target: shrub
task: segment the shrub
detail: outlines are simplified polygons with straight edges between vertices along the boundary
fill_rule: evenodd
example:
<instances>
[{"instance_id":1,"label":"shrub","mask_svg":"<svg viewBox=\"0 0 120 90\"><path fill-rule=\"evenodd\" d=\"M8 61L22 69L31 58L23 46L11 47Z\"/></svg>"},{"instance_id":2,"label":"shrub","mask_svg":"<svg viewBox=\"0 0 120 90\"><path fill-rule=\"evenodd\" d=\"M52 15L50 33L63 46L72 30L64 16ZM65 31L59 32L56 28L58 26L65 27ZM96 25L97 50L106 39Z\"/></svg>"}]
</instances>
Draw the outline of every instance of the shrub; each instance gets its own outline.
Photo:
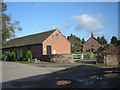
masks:
<instances>
[{"instance_id":1,"label":"shrub","mask_svg":"<svg viewBox=\"0 0 120 90\"><path fill-rule=\"evenodd\" d=\"M18 48L17 53L17 59L19 60L23 57L23 53L21 48Z\"/></svg>"},{"instance_id":2,"label":"shrub","mask_svg":"<svg viewBox=\"0 0 120 90\"><path fill-rule=\"evenodd\" d=\"M99 54L93 54L93 58L96 58L98 55Z\"/></svg>"},{"instance_id":3,"label":"shrub","mask_svg":"<svg viewBox=\"0 0 120 90\"><path fill-rule=\"evenodd\" d=\"M96 57L96 63L103 63L104 59L104 53L98 53L98 55Z\"/></svg>"},{"instance_id":4,"label":"shrub","mask_svg":"<svg viewBox=\"0 0 120 90\"><path fill-rule=\"evenodd\" d=\"M25 58L21 59L24 61L27 61L27 59Z\"/></svg>"},{"instance_id":5,"label":"shrub","mask_svg":"<svg viewBox=\"0 0 120 90\"><path fill-rule=\"evenodd\" d=\"M29 62L32 58L32 54L29 50L26 55L26 60L27 58Z\"/></svg>"},{"instance_id":6,"label":"shrub","mask_svg":"<svg viewBox=\"0 0 120 90\"><path fill-rule=\"evenodd\" d=\"M15 60L16 56L15 52L11 52L10 57L11 60Z\"/></svg>"},{"instance_id":7,"label":"shrub","mask_svg":"<svg viewBox=\"0 0 120 90\"><path fill-rule=\"evenodd\" d=\"M87 59L92 59L93 57L93 53L91 52L87 52L84 54L87 54Z\"/></svg>"},{"instance_id":8,"label":"shrub","mask_svg":"<svg viewBox=\"0 0 120 90\"><path fill-rule=\"evenodd\" d=\"M5 51L3 55L2 53L2 58L6 61L8 57L9 55L10 57L10 51Z\"/></svg>"}]
</instances>

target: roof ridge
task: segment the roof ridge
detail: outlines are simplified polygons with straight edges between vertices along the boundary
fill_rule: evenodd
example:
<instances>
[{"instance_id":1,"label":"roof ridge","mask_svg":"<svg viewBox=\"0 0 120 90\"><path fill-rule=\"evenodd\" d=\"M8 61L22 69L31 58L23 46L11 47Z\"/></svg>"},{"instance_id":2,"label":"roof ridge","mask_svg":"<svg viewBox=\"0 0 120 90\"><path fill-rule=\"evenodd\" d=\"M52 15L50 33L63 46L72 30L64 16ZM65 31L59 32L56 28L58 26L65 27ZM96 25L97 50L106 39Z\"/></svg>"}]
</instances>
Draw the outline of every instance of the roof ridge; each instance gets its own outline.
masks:
<instances>
[{"instance_id":1,"label":"roof ridge","mask_svg":"<svg viewBox=\"0 0 120 90\"><path fill-rule=\"evenodd\" d=\"M25 36L12 39L8 41L9 43L9 41L18 39L30 36L33 36L39 34L45 33L57 30L58 29L55 29L51 30L39 33L29 35Z\"/></svg>"},{"instance_id":2,"label":"roof ridge","mask_svg":"<svg viewBox=\"0 0 120 90\"><path fill-rule=\"evenodd\" d=\"M102 45L102 43L98 41L95 37L93 37L96 41Z\"/></svg>"},{"instance_id":3,"label":"roof ridge","mask_svg":"<svg viewBox=\"0 0 120 90\"><path fill-rule=\"evenodd\" d=\"M95 37L90 37L84 44L87 42L88 42L89 39L92 38L98 42L98 43L102 45Z\"/></svg>"}]
</instances>

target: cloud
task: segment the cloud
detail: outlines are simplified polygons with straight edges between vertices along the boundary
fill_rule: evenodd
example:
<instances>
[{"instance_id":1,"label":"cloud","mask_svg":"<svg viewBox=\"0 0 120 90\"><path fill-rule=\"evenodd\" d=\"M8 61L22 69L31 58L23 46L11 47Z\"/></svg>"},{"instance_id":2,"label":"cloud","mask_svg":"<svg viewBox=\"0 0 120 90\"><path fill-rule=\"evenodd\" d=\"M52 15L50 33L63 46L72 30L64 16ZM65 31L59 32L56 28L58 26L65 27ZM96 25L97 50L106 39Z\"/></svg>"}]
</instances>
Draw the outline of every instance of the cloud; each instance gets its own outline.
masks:
<instances>
[{"instance_id":1,"label":"cloud","mask_svg":"<svg viewBox=\"0 0 120 90\"><path fill-rule=\"evenodd\" d=\"M101 22L102 15L100 14L92 15L86 14L82 14L84 15L74 16L70 18L70 19L74 21L74 29L76 30L80 30L84 29L89 31L90 32L96 32L100 29L104 28L104 27Z\"/></svg>"},{"instance_id":2,"label":"cloud","mask_svg":"<svg viewBox=\"0 0 120 90\"><path fill-rule=\"evenodd\" d=\"M36 8L40 7L40 3L35 3L34 6Z\"/></svg>"}]
</instances>

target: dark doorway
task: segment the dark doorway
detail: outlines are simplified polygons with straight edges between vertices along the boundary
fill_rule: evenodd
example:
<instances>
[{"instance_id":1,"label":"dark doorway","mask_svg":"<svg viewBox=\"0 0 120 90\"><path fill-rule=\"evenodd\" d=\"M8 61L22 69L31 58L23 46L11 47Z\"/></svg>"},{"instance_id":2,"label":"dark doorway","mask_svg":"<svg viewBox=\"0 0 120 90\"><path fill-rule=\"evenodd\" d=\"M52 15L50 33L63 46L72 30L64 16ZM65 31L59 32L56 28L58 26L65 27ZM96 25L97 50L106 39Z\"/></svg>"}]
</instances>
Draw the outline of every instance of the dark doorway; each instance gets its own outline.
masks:
<instances>
[{"instance_id":1,"label":"dark doorway","mask_svg":"<svg viewBox=\"0 0 120 90\"><path fill-rule=\"evenodd\" d=\"M94 52L94 46L92 44L92 50L90 51Z\"/></svg>"},{"instance_id":2,"label":"dark doorway","mask_svg":"<svg viewBox=\"0 0 120 90\"><path fill-rule=\"evenodd\" d=\"M51 55L51 45L47 45L47 55Z\"/></svg>"}]
</instances>

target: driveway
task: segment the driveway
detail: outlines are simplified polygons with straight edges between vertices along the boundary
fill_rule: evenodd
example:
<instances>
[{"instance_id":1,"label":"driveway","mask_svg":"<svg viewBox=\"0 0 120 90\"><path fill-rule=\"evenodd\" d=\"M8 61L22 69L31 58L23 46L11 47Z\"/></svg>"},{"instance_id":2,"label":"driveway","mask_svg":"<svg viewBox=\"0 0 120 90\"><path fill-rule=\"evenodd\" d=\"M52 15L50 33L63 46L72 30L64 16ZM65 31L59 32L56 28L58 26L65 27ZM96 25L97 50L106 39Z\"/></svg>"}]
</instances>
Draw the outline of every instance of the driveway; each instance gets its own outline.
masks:
<instances>
[{"instance_id":1,"label":"driveway","mask_svg":"<svg viewBox=\"0 0 120 90\"><path fill-rule=\"evenodd\" d=\"M47 65L44 65L44 68L42 65L39 67L35 67L38 65L30 64L24 64L16 63L6 62L2 62L2 82L11 81L9 80L14 80L18 79L32 76L45 74L54 72L60 70L67 68L65 67L56 67L58 68L52 67L47 67Z\"/></svg>"},{"instance_id":2,"label":"driveway","mask_svg":"<svg viewBox=\"0 0 120 90\"><path fill-rule=\"evenodd\" d=\"M15 63L3 62L3 74L2 72L3 78L3 88L87 88L120 88L119 84L120 82L120 68L99 68L87 65L73 64L60 64L62 65L54 64L49 64L44 65L36 64L23 64Z\"/></svg>"}]
</instances>

